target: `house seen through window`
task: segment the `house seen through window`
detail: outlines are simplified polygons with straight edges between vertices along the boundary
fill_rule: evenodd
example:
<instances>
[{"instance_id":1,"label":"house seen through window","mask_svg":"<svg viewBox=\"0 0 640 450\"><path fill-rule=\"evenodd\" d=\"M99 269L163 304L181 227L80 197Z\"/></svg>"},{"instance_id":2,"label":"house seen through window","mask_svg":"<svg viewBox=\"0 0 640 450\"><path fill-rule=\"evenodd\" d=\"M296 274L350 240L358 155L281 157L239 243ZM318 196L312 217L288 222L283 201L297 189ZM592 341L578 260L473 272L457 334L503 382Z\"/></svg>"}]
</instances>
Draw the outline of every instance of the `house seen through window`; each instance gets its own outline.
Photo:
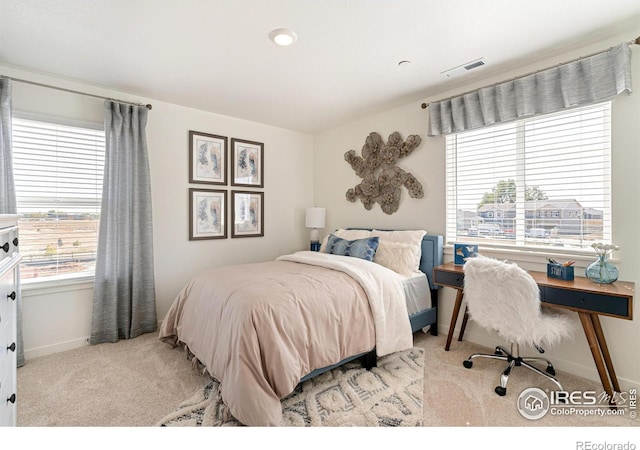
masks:
<instances>
[{"instance_id":1,"label":"house seen through window","mask_svg":"<svg viewBox=\"0 0 640 450\"><path fill-rule=\"evenodd\" d=\"M539 247L578 250L590 247L593 242L611 242L610 106L608 102L556 113L449 135L446 137L447 197L447 242L473 242L498 246Z\"/></svg>"},{"instance_id":2,"label":"house seen through window","mask_svg":"<svg viewBox=\"0 0 640 450\"><path fill-rule=\"evenodd\" d=\"M72 278L94 274L97 248L105 147L104 131L97 125L97 129L15 118L12 124L13 160L20 231L20 247L23 258L21 269L21 279L27 283L31 280Z\"/></svg>"}]
</instances>

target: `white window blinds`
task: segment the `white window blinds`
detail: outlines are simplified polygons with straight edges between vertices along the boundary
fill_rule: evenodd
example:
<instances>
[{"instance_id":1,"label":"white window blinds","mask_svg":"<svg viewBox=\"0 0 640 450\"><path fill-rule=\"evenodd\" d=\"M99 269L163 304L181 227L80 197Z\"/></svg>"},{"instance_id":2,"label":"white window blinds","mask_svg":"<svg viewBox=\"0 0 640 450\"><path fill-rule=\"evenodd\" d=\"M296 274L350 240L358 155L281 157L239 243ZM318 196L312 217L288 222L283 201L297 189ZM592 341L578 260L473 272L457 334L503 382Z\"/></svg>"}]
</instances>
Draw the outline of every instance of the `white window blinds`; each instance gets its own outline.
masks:
<instances>
[{"instance_id":1,"label":"white window blinds","mask_svg":"<svg viewBox=\"0 0 640 450\"><path fill-rule=\"evenodd\" d=\"M611 242L610 133L610 102L607 102L553 114L531 118L446 136L447 168L447 242L475 242L497 246L550 247L567 250L583 249L595 242Z\"/></svg>"},{"instance_id":2,"label":"white window blinds","mask_svg":"<svg viewBox=\"0 0 640 450\"><path fill-rule=\"evenodd\" d=\"M21 216L20 223L20 244L23 261L21 276L23 280L47 277L64 277L82 275L92 275L95 267L104 162L104 151L105 143L103 130L78 127L22 119L13 117L13 159L18 212Z\"/></svg>"}]
</instances>

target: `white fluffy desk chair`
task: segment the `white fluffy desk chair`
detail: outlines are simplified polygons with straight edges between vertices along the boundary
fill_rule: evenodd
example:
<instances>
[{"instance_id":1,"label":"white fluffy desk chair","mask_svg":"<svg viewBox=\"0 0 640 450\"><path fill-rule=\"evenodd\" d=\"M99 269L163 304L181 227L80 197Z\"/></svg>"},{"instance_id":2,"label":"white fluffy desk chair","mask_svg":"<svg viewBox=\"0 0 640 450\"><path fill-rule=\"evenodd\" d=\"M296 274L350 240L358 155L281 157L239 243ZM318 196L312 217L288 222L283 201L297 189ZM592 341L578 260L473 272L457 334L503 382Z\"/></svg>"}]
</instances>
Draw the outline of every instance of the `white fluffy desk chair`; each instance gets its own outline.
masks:
<instances>
[{"instance_id":1,"label":"white fluffy desk chair","mask_svg":"<svg viewBox=\"0 0 640 450\"><path fill-rule=\"evenodd\" d=\"M465 274L464 283L464 297L467 303L469 317L484 328L495 331L511 343L511 352L500 346L496 347L494 354L473 354L463 363L466 368L472 368L474 358L481 357L508 361L508 365L501 375L500 385L495 388L495 392L502 396L506 395L506 388L509 375L514 366L523 366L550 379L563 391L561 384L555 377L555 371L552 364L545 358L523 357L519 356L519 346L534 346L540 353L544 352L542 346L551 345L572 334L572 325L566 316L542 313L539 288L530 274L515 264L505 262L479 255L468 259L463 268ZM548 364L544 371L529 363L535 361L540 361Z\"/></svg>"}]
</instances>

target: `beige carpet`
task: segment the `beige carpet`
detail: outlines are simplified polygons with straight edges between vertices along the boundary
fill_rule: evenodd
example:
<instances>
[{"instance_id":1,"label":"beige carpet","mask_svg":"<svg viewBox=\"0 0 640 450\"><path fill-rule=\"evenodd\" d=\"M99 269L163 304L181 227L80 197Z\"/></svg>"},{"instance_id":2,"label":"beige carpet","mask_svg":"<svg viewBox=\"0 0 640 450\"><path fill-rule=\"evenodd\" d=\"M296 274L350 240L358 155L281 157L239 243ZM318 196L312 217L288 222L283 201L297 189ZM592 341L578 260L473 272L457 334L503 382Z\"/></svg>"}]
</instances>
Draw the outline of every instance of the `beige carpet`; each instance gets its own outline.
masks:
<instances>
[{"instance_id":1,"label":"beige carpet","mask_svg":"<svg viewBox=\"0 0 640 450\"><path fill-rule=\"evenodd\" d=\"M32 359L17 371L17 426L84 426L151 426L176 405L193 394L195 388L203 383L204 377L192 368L184 353L159 341L156 333L150 333L134 339L85 347Z\"/></svg>"},{"instance_id":2,"label":"beige carpet","mask_svg":"<svg viewBox=\"0 0 640 450\"><path fill-rule=\"evenodd\" d=\"M608 416L568 414L547 414L539 420L531 420L524 417L518 411L517 402L518 396L526 389L535 387L544 391L557 389L554 383L523 367L516 367L512 370L507 387L507 395L503 397L496 395L493 389L499 384L500 374L506 366L504 362L482 358L475 358L471 369L466 369L462 363L471 353L491 353L494 349L488 349L465 341L461 342L453 341L449 352L444 351L445 336L435 337L416 334L415 338L425 350L424 424L443 427L450 426L496 427L500 426L519 427L544 426L553 427L640 427L640 418L630 419L628 410L624 410L624 416ZM558 371L556 377L568 392L592 390L601 393L603 390L600 384L584 378ZM597 408L609 415L609 408ZM522 354L535 356L535 352L528 351ZM562 413L565 407L560 407Z\"/></svg>"},{"instance_id":3,"label":"beige carpet","mask_svg":"<svg viewBox=\"0 0 640 450\"><path fill-rule=\"evenodd\" d=\"M29 360L18 371L18 426L67 427L89 426L152 427L206 383L208 379L193 369L182 350L172 348L158 340L156 334L152 333L131 340L85 347ZM414 346L424 349L423 425L429 427L477 427L498 426L519 427L542 426L565 427L638 427L640 422L625 416L608 417L548 414L540 420L532 421L521 416L517 409L517 397L526 388L554 389L553 384L523 368L515 368L510 378L507 396L499 397L494 392L502 366L498 361L476 360L472 369L465 369L461 363L470 353L488 350L467 342L454 342L449 352L443 351L445 336L434 337L418 331L414 338ZM598 383L559 372L557 376L567 390L602 390Z\"/></svg>"}]
</instances>

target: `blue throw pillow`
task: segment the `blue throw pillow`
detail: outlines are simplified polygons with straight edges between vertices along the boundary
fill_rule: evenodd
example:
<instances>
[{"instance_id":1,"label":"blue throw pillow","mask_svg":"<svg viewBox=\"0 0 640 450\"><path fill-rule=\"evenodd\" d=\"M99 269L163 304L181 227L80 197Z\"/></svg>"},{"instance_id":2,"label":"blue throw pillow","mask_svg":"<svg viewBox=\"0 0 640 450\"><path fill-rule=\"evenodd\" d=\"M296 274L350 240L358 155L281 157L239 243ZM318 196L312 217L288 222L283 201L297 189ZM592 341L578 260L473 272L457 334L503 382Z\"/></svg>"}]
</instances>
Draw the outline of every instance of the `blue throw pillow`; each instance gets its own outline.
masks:
<instances>
[{"instance_id":1,"label":"blue throw pillow","mask_svg":"<svg viewBox=\"0 0 640 450\"><path fill-rule=\"evenodd\" d=\"M373 261L376 252L379 245L379 237L371 237L363 239L351 240L344 239L331 234L327 240L326 253L339 255L356 257L370 261Z\"/></svg>"}]
</instances>

